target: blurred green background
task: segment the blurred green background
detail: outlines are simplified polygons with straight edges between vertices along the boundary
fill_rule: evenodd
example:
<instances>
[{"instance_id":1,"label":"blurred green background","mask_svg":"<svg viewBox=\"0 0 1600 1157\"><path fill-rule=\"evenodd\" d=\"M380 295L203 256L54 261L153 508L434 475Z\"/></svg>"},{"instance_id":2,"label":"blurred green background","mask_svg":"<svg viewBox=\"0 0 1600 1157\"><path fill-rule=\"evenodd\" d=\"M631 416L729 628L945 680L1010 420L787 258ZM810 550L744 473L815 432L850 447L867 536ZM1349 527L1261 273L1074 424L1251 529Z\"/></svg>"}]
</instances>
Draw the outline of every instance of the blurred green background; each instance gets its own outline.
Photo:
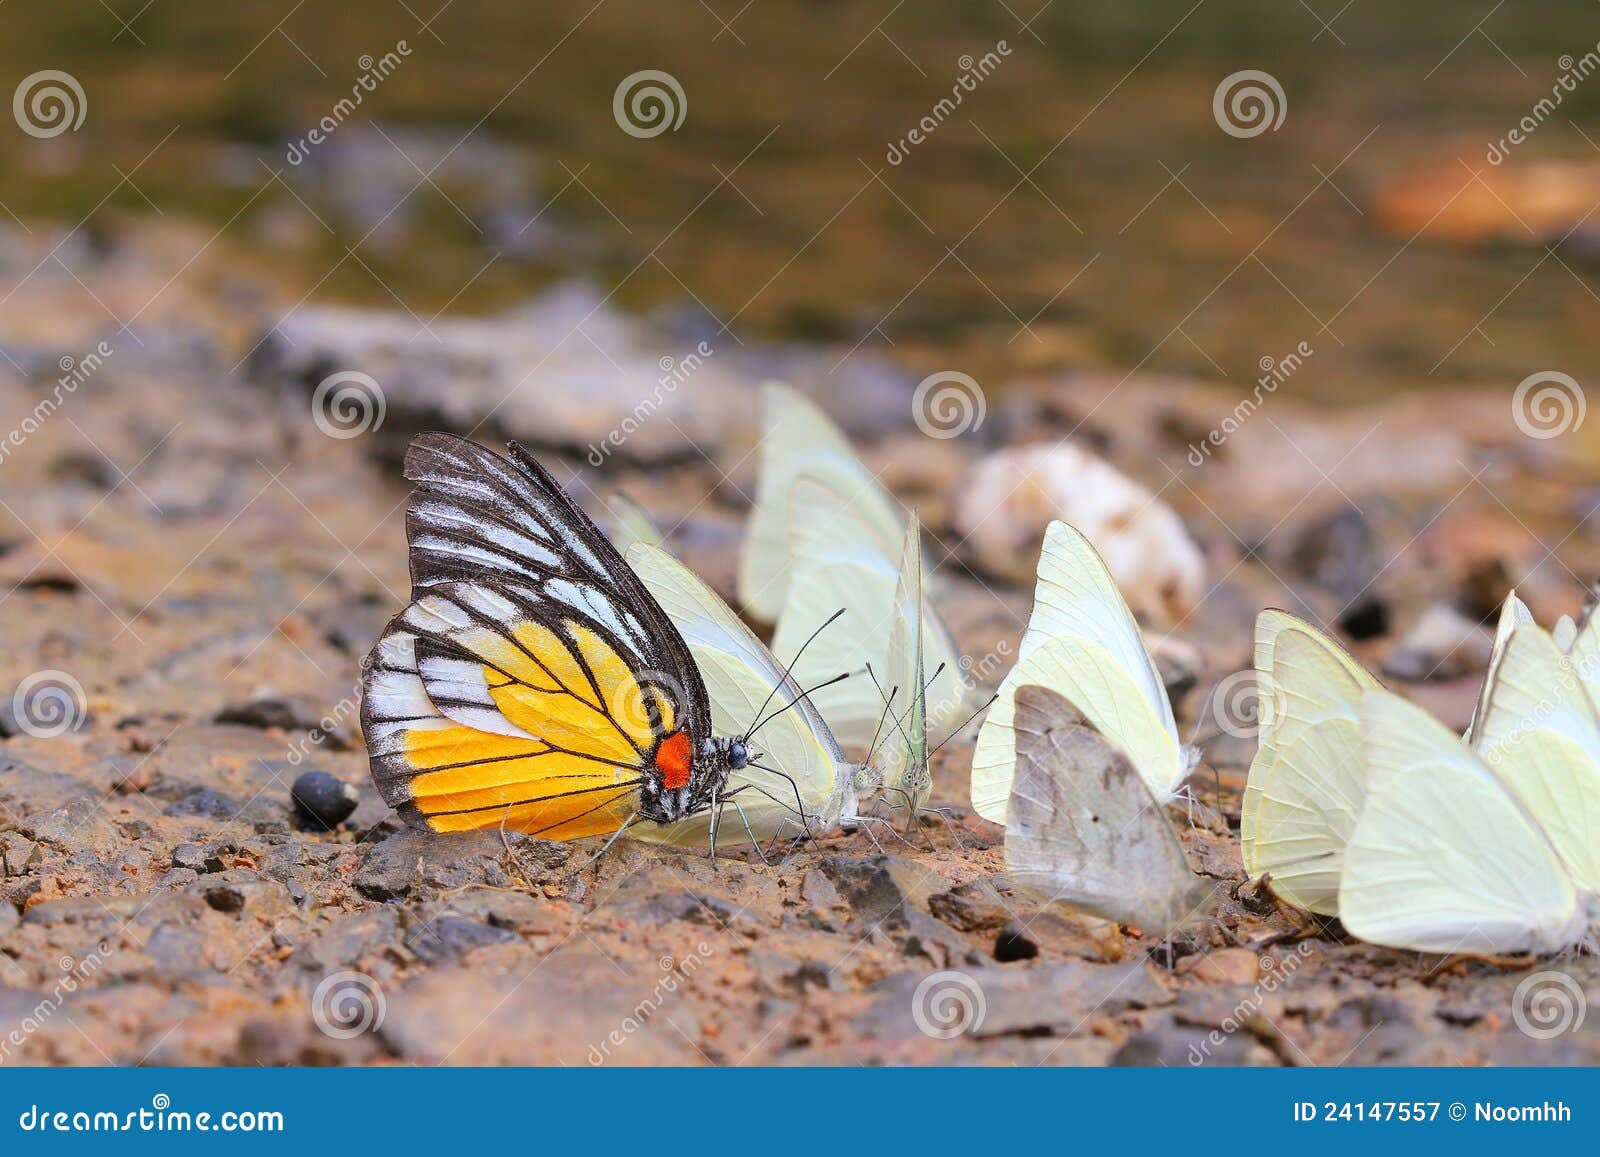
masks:
<instances>
[{"instance_id":1,"label":"blurred green background","mask_svg":"<svg viewBox=\"0 0 1600 1157\"><path fill-rule=\"evenodd\" d=\"M1346 399L1430 381L1515 382L1536 369L1559 368L1587 381L1598 297L1583 226L1552 253L1540 229L1463 244L1380 227L1374 197L1416 167L1438 162L1468 184L1487 147L1552 90L1564 53L1580 57L1600 40L1600 6L1578 2L1382 5L1367 0L1276 3L798 0L511 2L507 0L242 1L186 6L171 0L9 0L0 10L4 91L39 69L62 69L80 80L89 106L82 130L48 140L0 133L0 201L16 218L105 231L124 218L194 216L226 228L227 243L280 278L286 296L471 313L501 307L561 278L587 273L632 309L693 306L739 334L895 350L911 363L958 363L986 377L1089 365L1253 381L1258 363L1308 341L1320 354L1289 388ZM1600 162L1600 78L1579 85L1504 170L1546 159ZM688 107L680 129L644 140L621 131L612 114L617 84L642 68L667 71L682 85ZM1262 69L1280 81L1288 104L1281 129L1244 139L1220 131L1211 102L1223 76ZM351 92L364 66L405 40L411 54L304 165L288 165L285 151ZM1011 53L901 165L884 155L957 82L963 55L980 56L1005 40Z\"/></svg>"}]
</instances>

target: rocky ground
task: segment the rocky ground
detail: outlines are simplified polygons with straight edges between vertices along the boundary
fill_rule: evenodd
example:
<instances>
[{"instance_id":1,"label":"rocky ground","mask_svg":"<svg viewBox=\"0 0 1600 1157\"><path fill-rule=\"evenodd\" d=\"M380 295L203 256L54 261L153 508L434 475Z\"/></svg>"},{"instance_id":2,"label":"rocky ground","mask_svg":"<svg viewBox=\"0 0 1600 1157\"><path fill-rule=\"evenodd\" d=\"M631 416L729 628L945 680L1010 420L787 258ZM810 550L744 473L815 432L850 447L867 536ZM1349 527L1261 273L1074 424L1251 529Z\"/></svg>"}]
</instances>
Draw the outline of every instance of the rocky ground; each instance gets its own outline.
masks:
<instances>
[{"instance_id":1,"label":"rocky ground","mask_svg":"<svg viewBox=\"0 0 1600 1157\"><path fill-rule=\"evenodd\" d=\"M664 320L637 322L576 285L494 318L464 321L299 306L198 235L172 223L46 254L62 237L7 235L0 352L0 663L0 803L0 1063L339 1064L455 1063L1562 1064L1600 1061L1600 1020L1548 1040L1518 1029L1512 993L1543 964L1432 959L1368 947L1282 910L1242 878L1237 841L1239 799L1253 743L1212 692L1248 664L1254 612L1277 604L1344 625L1363 657L1454 725L1465 723L1486 647L1481 623L1514 581L1542 618L1576 610L1600 562L1593 424L1550 439L1525 434L1506 393L1431 387L1372 406L1330 412L1275 393L1204 455L1191 450L1237 411L1240 387L1097 372L1021 381L989 392L986 421L957 438L929 438L912 419L912 380L886 360L834 348L749 348ZM398 453L411 432L430 426L529 440L591 506L620 487L645 503L689 563L727 594L753 470L753 384L778 372L806 387L843 422L943 544L940 607L992 683L1001 677L1029 605L1028 585L950 530L952 500L973 464L1007 445L1072 437L1164 496L1203 548L1207 577L1198 603L1154 637L1205 757L1190 814L1175 813L1196 870L1219 886L1217 914L1168 945L1069 915L1022 913L996 885L1002 832L964 808L970 734L939 752L935 814L904 840L839 835L765 863L748 851L720 860L621 843L608 854L513 836L435 837L402 830L370 784L355 718L358 663L407 592ZM296 816L289 784L314 768L356 785L360 805L335 831ZM348 370L381 383L377 396L313 399L319 381ZM1559 967L1600 997L1600 965L1581 957ZM714 349L670 388L652 389L704 343ZM1031 510L1003 511L1025 540Z\"/></svg>"}]
</instances>

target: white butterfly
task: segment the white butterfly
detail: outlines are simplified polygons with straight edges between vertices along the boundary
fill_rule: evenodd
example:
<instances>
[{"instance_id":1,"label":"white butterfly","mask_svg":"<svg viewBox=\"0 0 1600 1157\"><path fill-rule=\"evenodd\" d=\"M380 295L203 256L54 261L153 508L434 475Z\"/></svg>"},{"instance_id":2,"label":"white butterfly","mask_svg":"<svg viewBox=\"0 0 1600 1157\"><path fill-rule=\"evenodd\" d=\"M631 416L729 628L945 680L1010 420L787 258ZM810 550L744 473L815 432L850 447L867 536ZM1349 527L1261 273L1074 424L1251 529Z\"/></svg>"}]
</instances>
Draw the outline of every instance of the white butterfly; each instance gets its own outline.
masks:
<instances>
[{"instance_id":1,"label":"white butterfly","mask_svg":"<svg viewBox=\"0 0 1600 1157\"><path fill-rule=\"evenodd\" d=\"M907 530L891 608L892 620L882 674L876 677L885 702L885 721L870 767L877 796L891 809L905 807L912 822L932 793L930 760L933 750L965 721L957 716L965 710L969 697L952 641L922 597L924 571L919 523L914 514Z\"/></svg>"},{"instance_id":2,"label":"white butterfly","mask_svg":"<svg viewBox=\"0 0 1600 1157\"><path fill-rule=\"evenodd\" d=\"M627 550L627 560L682 635L702 675L711 705L713 726L731 728L726 734L748 734L752 763L729 776L727 796L746 786L734 799L742 810L743 822L722 826L729 838L752 835L761 839L827 829L855 814L854 765L848 763L823 718L764 645L714 591L670 554L646 544L636 543ZM634 837L685 846L705 844L711 816L696 816L667 828L630 832Z\"/></svg>"},{"instance_id":3,"label":"white butterfly","mask_svg":"<svg viewBox=\"0 0 1600 1157\"><path fill-rule=\"evenodd\" d=\"M608 537L620 553L625 556L632 545L640 543L664 550L668 549L666 541L648 514L637 502L627 495L619 492L611 496L607 504L610 516L610 529Z\"/></svg>"},{"instance_id":4,"label":"white butterfly","mask_svg":"<svg viewBox=\"0 0 1600 1157\"><path fill-rule=\"evenodd\" d=\"M737 590L740 603L749 614L762 622L774 622L784 610L793 584L796 514L806 509L794 493L797 480L809 477L846 499L866 541L891 559L904 537L905 517L899 505L855 453L845 435L818 408L792 388L770 382L762 388L760 462L755 498L739 562Z\"/></svg>"},{"instance_id":5,"label":"white butterfly","mask_svg":"<svg viewBox=\"0 0 1600 1157\"><path fill-rule=\"evenodd\" d=\"M1444 953L1557 952L1585 941L1600 918L1592 880L1585 880L1566 853L1574 852L1559 813L1566 808L1586 817L1600 813L1594 784L1563 775L1529 796L1520 791L1543 778L1539 761L1551 750L1546 741L1515 740L1503 733L1487 759L1422 710L1387 692L1366 691L1360 704L1368 773L1366 806L1345 851L1339 902L1341 920L1353 934L1376 943L1410 950ZM1502 668L1514 668L1512 679L1524 676L1513 635ZM1502 726L1493 716L1494 693L1486 732Z\"/></svg>"},{"instance_id":6,"label":"white butterfly","mask_svg":"<svg viewBox=\"0 0 1600 1157\"><path fill-rule=\"evenodd\" d=\"M1003 682L979 734L972 767L971 792L974 809L985 818L1003 824L1015 770L1014 699L1017 688L1034 683L1061 694L1086 717L1091 725L1129 758L1159 803L1172 798L1197 762L1198 753L1180 743L1171 703L1132 615L1099 555L1080 532L1059 520L1048 525L1040 557L1034 607L1019 647L1019 660Z\"/></svg>"},{"instance_id":7,"label":"white butterfly","mask_svg":"<svg viewBox=\"0 0 1600 1157\"><path fill-rule=\"evenodd\" d=\"M1362 694L1381 686L1347 651L1313 625L1281 610L1266 610L1257 617L1255 647L1258 743L1243 800L1241 834L1244 868L1252 879L1269 874L1273 891L1287 901L1321 914L1336 915L1344 848L1360 816L1366 793L1366 769L1359 721Z\"/></svg>"},{"instance_id":8,"label":"white butterfly","mask_svg":"<svg viewBox=\"0 0 1600 1157\"><path fill-rule=\"evenodd\" d=\"M1079 910L1162 937L1208 910L1213 888L1193 874L1164 807L1124 753L1106 740L1070 701L1048 688L1031 684L1019 687L1014 698L1015 774L1008 803L1004 851L1007 876L1021 893L1040 902L1063 902Z\"/></svg>"},{"instance_id":9,"label":"white butterfly","mask_svg":"<svg viewBox=\"0 0 1600 1157\"><path fill-rule=\"evenodd\" d=\"M884 693L867 674L868 667L881 678L888 661L891 638L897 625L906 625L907 605L896 598L902 582L902 560L914 544L921 568L920 531L913 522L901 531L891 550L886 550L857 513L857 505L847 496L811 478L798 478L793 487L791 571L789 593L773 635L773 648L778 654L795 655L823 623L842 609L844 614L811 641L793 674L802 686L811 687L845 671L853 677L818 691L813 700L845 747L865 751L884 730ZM956 716L969 697L958 652L948 629L919 594L920 620L928 708L937 720ZM911 697L910 684L900 684L899 710L903 712Z\"/></svg>"}]
</instances>

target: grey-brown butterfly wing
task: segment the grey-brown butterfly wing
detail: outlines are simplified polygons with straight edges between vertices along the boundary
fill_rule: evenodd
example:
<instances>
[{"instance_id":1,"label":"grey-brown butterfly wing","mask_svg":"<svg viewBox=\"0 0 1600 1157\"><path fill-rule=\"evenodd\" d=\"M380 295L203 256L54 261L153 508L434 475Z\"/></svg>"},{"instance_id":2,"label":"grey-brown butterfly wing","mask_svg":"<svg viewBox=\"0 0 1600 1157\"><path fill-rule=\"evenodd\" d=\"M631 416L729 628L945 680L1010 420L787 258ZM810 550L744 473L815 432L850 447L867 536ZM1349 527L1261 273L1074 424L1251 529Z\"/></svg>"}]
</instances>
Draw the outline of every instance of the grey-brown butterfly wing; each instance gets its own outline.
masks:
<instances>
[{"instance_id":1,"label":"grey-brown butterfly wing","mask_svg":"<svg viewBox=\"0 0 1600 1157\"><path fill-rule=\"evenodd\" d=\"M1101 918L1135 926L1152 935L1164 935L1205 911L1209 888L1190 871L1185 854L1162 806L1124 753L1107 741L1067 699L1043 686L1029 685L1017 691L1015 722L1016 771L1008 804L1005 843L1006 875L1020 892L1039 903L1059 902Z\"/></svg>"}]
</instances>

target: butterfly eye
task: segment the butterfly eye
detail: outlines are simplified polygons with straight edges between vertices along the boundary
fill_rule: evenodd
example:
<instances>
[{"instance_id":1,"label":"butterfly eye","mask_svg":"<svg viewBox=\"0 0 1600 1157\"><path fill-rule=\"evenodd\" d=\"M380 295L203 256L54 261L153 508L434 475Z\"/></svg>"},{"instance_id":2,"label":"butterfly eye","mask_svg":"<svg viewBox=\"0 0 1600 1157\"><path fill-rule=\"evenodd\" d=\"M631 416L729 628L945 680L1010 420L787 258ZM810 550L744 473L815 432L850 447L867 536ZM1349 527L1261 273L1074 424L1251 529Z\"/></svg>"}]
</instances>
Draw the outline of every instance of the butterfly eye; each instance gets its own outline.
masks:
<instances>
[{"instance_id":1,"label":"butterfly eye","mask_svg":"<svg viewBox=\"0 0 1600 1157\"><path fill-rule=\"evenodd\" d=\"M744 768L749 763L749 752L747 744L741 740L735 739L729 745L727 751L727 760L730 770L738 770Z\"/></svg>"}]
</instances>

